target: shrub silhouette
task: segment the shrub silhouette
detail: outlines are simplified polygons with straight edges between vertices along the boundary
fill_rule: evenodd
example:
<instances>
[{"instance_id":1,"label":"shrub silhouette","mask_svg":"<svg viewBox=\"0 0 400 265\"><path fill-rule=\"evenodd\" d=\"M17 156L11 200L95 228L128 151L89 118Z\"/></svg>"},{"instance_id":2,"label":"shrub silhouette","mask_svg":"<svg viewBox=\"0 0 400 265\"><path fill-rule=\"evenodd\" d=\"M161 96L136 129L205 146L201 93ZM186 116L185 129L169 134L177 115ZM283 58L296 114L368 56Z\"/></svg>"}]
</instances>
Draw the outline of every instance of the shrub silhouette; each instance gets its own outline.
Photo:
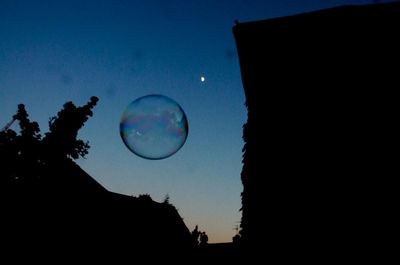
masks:
<instances>
[{"instance_id":1,"label":"shrub silhouette","mask_svg":"<svg viewBox=\"0 0 400 265\"><path fill-rule=\"evenodd\" d=\"M37 179L45 175L48 170L55 161L60 161L67 158L77 159L81 157L84 158L90 147L88 143L77 138L78 131L82 127L89 117L93 115L92 110L98 101L98 97L91 97L90 101L85 105L81 107L77 107L71 102L64 103L64 108L54 117L50 118L49 125L49 131L42 137L38 123L30 120L24 104L18 104L17 113L13 116L13 120L0 133L0 157L4 163L2 170L2 181L7 181L13 183ZM9 127L13 121L18 121L20 129L19 135Z\"/></svg>"}]
</instances>

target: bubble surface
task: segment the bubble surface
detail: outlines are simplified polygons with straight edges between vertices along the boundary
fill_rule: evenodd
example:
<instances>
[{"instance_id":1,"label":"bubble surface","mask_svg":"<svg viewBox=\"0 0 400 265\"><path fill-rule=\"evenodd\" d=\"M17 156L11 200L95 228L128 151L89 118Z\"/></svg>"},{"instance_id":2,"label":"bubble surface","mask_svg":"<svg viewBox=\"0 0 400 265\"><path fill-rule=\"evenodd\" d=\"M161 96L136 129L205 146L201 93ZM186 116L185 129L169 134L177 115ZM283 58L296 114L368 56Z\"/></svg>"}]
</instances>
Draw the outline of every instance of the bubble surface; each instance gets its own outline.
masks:
<instances>
[{"instance_id":1,"label":"bubble surface","mask_svg":"<svg viewBox=\"0 0 400 265\"><path fill-rule=\"evenodd\" d=\"M139 98L130 103L123 114L120 123L120 135L127 148L135 154L143 158L154 160L163 159L171 156L177 152L184 144L188 135L188 123L186 115L180 105L172 99L163 95L148 95Z\"/></svg>"}]
</instances>

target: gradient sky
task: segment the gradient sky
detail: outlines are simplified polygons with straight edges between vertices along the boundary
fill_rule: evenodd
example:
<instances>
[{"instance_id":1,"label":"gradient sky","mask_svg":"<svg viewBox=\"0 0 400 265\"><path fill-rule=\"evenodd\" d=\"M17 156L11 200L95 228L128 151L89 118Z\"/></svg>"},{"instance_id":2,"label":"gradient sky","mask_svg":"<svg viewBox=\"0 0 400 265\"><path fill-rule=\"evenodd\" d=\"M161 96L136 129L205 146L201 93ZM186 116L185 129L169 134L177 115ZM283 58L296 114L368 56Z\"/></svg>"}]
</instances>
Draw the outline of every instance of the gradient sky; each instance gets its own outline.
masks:
<instances>
[{"instance_id":1,"label":"gradient sky","mask_svg":"<svg viewBox=\"0 0 400 265\"><path fill-rule=\"evenodd\" d=\"M131 195L148 194L156 201L162 201L167 193L191 231L197 223L200 230L207 232L210 242L225 242L231 240L241 216L239 210L241 206L240 195L242 188L240 177L242 153L242 126L246 120L245 101L236 49L232 33L233 20L244 22L277 17L346 4L372 3L376 1L299 0L295 1L283 0L270 1L230 0L169 1L165 0L133 1L124 0L104 1L34 1L0 0L0 127L4 126L16 112L18 103L24 103L31 119L39 122L43 134L48 130L47 123L50 116L56 115L66 101L72 101L77 105L84 105L92 95L101 98L92 116L80 132L79 137L90 142L91 148L88 157L77 162L80 166L110 191ZM164 160L146 160L135 155L126 148L119 135L119 121L124 110L131 101L139 97L154 93L168 96L179 102L186 113L189 123L189 134L186 144L174 155ZM200 77L205 76L205 82L201 82Z\"/></svg>"}]
</instances>

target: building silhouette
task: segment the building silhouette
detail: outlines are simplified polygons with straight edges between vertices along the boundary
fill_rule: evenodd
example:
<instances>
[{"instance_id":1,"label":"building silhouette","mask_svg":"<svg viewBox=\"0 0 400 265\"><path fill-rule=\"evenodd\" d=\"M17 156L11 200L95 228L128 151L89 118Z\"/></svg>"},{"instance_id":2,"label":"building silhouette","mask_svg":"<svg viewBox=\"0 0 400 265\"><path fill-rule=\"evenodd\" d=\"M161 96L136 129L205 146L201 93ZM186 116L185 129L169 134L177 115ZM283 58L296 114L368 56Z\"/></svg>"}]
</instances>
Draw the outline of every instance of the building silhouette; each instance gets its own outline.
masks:
<instances>
[{"instance_id":1,"label":"building silhouette","mask_svg":"<svg viewBox=\"0 0 400 265\"><path fill-rule=\"evenodd\" d=\"M373 204L366 189L371 178L382 176L384 169L382 162L385 152L382 144L392 125L395 91L399 86L398 64L400 57L399 46L400 2L395 3L352 6L344 6L285 17L237 24L232 28L237 47L248 114L248 118L243 130L244 139L242 180L243 184L241 234L242 244L251 252L263 245L262 254L267 258L310 260L324 256L324 261L338 259L348 254L370 255L368 244L368 212Z\"/></svg>"}]
</instances>

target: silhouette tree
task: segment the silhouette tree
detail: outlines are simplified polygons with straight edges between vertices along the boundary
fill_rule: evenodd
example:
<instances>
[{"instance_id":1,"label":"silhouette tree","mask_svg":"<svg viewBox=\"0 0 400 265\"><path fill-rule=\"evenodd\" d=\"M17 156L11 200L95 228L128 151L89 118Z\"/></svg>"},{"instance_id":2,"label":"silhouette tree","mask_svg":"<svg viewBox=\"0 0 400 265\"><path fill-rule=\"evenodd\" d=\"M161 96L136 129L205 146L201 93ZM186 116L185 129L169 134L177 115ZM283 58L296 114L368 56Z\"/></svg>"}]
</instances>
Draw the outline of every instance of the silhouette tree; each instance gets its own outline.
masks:
<instances>
[{"instance_id":1,"label":"silhouette tree","mask_svg":"<svg viewBox=\"0 0 400 265\"><path fill-rule=\"evenodd\" d=\"M40 148L40 140L41 138L39 126L37 122L31 122L28 117L29 116L23 104L19 104L17 112L13 117L13 119L0 133L0 153L1 161L5 163L2 169L3 180L14 182L17 180L20 184L22 180L26 180L27 173L32 176L36 176L40 167L40 155L38 151ZM20 133L18 136L16 132L9 128L14 121L19 121Z\"/></svg>"},{"instance_id":2,"label":"silhouette tree","mask_svg":"<svg viewBox=\"0 0 400 265\"><path fill-rule=\"evenodd\" d=\"M237 235L233 236L232 241L232 243L236 245L240 244L240 240L241 238L240 234L235 234Z\"/></svg>"},{"instance_id":3,"label":"silhouette tree","mask_svg":"<svg viewBox=\"0 0 400 265\"><path fill-rule=\"evenodd\" d=\"M10 129L5 129L0 132L0 160L2 164L1 169L1 176L0 180L2 184L1 186L2 190L7 185L3 185L10 182L14 178L18 176L13 175L12 171L13 167L12 163L16 163L14 162L17 161L19 152L17 148L17 136L16 132Z\"/></svg>"},{"instance_id":4,"label":"silhouette tree","mask_svg":"<svg viewBox=\"0 0 400 265\"><path fill-rule=\"evenodd\" d=\"M22 139L30 142L40 140L41 136L40 134L40 130L39 126L37 122L31 122L28 118L28 113L26 112L24 104L20 104L18 105L18 109L17 113L12 117L16 120L19 120L20 130L21 128L21 134L20 136Z\"/></svg>"},{"instance_id":5,"label":"silhouette tree","mask_svg":"<svg viewBox=\"0 0 400 265\"><path fill-rule=\"evenodd\" d=\"M64 108L54 117L50 118L49 123L49 132L45 134L45 136L43 140L46 148L48 150L54 155L63 157L65 156L77 159L80 157L84 158L90 147L88 143L78 139L76 140L79 129L83 127L84 123L88 120L88 117L93 115L92 109L96 104L99 98L95 97L91 97L90 101L85 105L81 107L77 107L71 102L64 103Z\"/></svg>"},{"instance_id":6,"label":"silhouette tree","mask_svg":"<svg viewBox=\"0 0 400 265\"><path fill-rule=\"evenodd\" d=\"M153 201L150 195L148 194L140 194L138 197L139 200L146 201Z\"/></svg>"},{"instance_id":7,"label":"silhouette tree","mask_svg":"<svg viewBox=\"0 0 400 265\"><path fill-rule=\"evenodd\" d=\"M236 245L240 244L241 238L241 236L239 230L239 225L236 225L234 229L236 232L237 233L233 236L232 241L232 243Z\"/></svg>"},{"instance_id":8,"label":"silhouette tree","mask_svg":"<svg viewBox=\"0 0 400 265\"><path fill-rule=\"evenodd\" d=\"M41 140L40 129L38 123L34 121L32 122L29 120L28 115L23 104L18 105L18 109L17 114L13 118L19 121L20 130L20 134L17 138L18 159L19 164L25 165L22 167L17 167L20 172L19 177L25 177L25 179L28 174L34 177L37 177L39 173L41 165L40 154L39 149L40 151L40 138Z\"/></svg>"},{"instance_id":9,"label":"silhouette tree","mask_svg":"<svg viewBox=\"0 0 400 265\"><path fill-rule=\"evenodd\" d=\"M20 184L28 181L32 181L46 175L54 162L69 158L77 159L85 156L88 152L89 146L88 142L76 139L79 130L92 114L92 109L98 101L98 97L91 97L90 101L85 105L81 107L77 107L71 102L67 102L62 110L58 113L57 117L52 117L49 122L49 130L42 139L38 123L34 121L29 121L29 116L23 104L19 104L17 112L13 117L13 119L0 133L0 159L4 163L1 169L3 175L2 180L14 184ZM20 133L18 134L9 128L13 121L19 121Z\"/></svg>"},{"instance_id":10,"label":"silhouette tree","mask_svg":"<svg viewBox=\"0 0 400 265\"><path fill-rule=\"evenodd\" d=\"M165 204L170 205L170 198L169 194L166 194L164 199L163 202Z\"/></svg>"}]
</instances>

